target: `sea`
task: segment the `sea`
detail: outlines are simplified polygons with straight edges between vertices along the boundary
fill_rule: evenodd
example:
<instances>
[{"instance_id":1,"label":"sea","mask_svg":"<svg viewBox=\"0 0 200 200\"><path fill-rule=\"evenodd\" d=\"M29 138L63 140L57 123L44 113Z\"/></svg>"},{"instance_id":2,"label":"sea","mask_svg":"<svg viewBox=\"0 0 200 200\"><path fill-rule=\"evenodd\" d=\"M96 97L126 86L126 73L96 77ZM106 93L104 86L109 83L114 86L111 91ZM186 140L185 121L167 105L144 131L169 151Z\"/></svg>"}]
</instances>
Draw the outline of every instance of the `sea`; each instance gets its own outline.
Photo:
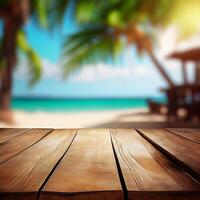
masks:
<instances>
[{"instance_id":1,"label":"sea","mask_svg":"<svg viewBox=\"0 0 200 200\"><path fill-rule=\"evenodd\" d=\"M52 112L71 112L92 111L98 111L117 110L124 109L143 108L147 108L148 104L147 102L148 98L100 98L96 99L92 98L61 98L57 99L53 98L13 98L12 101L12 108L15 110L19 110L31 112L39 111ZM166 100L162 97L156 98L152 98L153 99L160 102L164 102Z\"/></svg>"}]
</instances>

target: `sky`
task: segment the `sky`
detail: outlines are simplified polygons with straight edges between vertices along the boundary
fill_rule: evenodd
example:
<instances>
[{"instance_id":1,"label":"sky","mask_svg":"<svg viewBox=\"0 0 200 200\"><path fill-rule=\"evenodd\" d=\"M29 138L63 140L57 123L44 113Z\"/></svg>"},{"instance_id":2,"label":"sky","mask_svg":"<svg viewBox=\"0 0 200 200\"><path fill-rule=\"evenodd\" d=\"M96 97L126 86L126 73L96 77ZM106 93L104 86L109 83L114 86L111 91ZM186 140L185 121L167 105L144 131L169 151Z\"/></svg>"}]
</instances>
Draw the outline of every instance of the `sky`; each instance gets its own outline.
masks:
<instances>
[{"instance_id":1,"label":"sky","mask_svg":"<svg viewBox=\"0 0 200 200\"><path fill-rule=\"evenodd\" d=\"M42 60L43 70L42 78L32 88L28 84L29 68L25 59L21 58L18 63L14 78L13 97L42 97L65 98L94 98L115 97L119 98L134 97L140 97L161 96L160 89L167 86L166 84L147 55L140 57L139 58L134 47L128 47L122 54L120 61L117 65L112 64L100 63L96 65L86 65L79 71L74 72L69 78L65 79L63 78L61 61L62 43L64 38L71 33L76 30L76 26L73 21L68 20L71 13L67 11L64 22L62 27L50 32L41 29L31 20L26 24L25 29L29 42L34 49L38 52ZM181 83L182 79L181 74L180 62L166 59L166 55L174 49L178 49L182 50L194 43L193 45L200 44L200 40L196 38L177 46L177 30L173 27L170 28L159 33L158 41L158 45L155 52L157 56L165 66L170 75L176 83ZM189 64L188 69L191 80L193 68L191 64Z\"/></svg>"}]
</instances>

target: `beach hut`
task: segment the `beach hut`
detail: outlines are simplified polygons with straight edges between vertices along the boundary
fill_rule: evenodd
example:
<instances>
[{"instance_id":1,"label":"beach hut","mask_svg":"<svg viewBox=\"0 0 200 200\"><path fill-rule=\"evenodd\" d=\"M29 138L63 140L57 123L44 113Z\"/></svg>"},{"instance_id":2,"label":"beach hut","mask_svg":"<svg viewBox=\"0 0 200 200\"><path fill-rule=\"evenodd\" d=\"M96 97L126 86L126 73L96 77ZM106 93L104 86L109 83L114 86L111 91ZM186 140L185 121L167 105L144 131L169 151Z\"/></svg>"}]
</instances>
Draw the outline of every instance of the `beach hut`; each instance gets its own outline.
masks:
<instances>
[{"instance_id":1,"label":"beach hut","mask_svg":"<svg viewBox=\"0 0 200 200\"><path fill-rule=\"evenodd\" d=\"M182 72L183 80L183 84L171 87L166 89L162 89L163 92L165 92L168 98L168 113L169 119L173 119L177 120L177 118L181 117L186 120L192 120L190 119L195 118L199 119L200 117L200 48L195 48L187 50L180 52L174 52L167 56L171 59L176 59L180 61L181 63ZM189 62L193 62L195 66L194 74L194 78L193 82L189 83L187 73L187 63Z\"/></svg>"},{"instance_id":2,"label":"beach hut","mask_svg":"<svg viewBox=\"0 0 200 200\"><path fill-rule=\"evenodd\" d=\"M184 84L188 84L188 82L186 70L186 66L187 62L193 62L195 65L195 73L194 75L195 79L193 83L195 85L196 85L200 84L200 47L192 49L190 49L185 51L179 52L174 52L169 55L168 58L175 59L177 59L181 61L182 65L182 69Z\"/></svg>"}]
</instances>

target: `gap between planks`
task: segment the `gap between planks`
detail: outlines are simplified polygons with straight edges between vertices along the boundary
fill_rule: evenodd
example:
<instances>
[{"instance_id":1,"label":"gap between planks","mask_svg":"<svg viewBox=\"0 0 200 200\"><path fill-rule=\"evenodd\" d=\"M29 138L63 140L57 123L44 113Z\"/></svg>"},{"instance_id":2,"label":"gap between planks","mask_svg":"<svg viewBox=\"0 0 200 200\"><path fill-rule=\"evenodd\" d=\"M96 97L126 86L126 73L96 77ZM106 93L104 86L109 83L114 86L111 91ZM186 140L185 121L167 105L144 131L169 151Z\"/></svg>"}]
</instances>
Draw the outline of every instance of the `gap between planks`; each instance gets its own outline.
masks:
<instances>
[{"instance_id":1,"label":"gap between planks","mask_svg":"<svg viewBox=\"0 0 200 200\"><path fill-rule=\"evenodd\" d=\"M110 134L110 138L111 142L114 155L117 167L119 177L120 181L123 191L123 196L124 200L128 200L128 192L124 178L122 173L122 169L121 169L117 155L114 147L113 140L111 136L111 135L113 132L113 130L111 129L109 129Z\"/></svg>"},{"instance_id":2,"label":"gap between planks","mask_svg":"<svg viewBox=\"0 0 200 200\"><path fill-rule=\"evenodd\" d=\"M139 134L139 133L132 129L114 129L114 133L112 134L112 138L114 143L114 147L119 161L128 192L128 198L133 199L155 199L166 199L164 200L184 199L183 196L187 199L191 199L195 200L199 199L199 183L189 175L177 165L172 163L167 157L150 143Z\"/></svg>"},{"instance_id":3,"label":"gap between planks","mask_svg":"<svg viewBox=\"0 0 200 200\"><path fill-rule=\"evenodd\" d=\"M105 199L114 199L118 200L123 199L123 190L121 184L112 146L110 133L109 129L79 129L77 134L67 153L62 159L47 182L42 189L40 193L39 199L45 200L48 199L71 199L75 200L80 199Z\"/></svg>"},{"instance_id":4,"label":"gap between planks","mask_svg":"<svg viewBox=\"0 0 200 200\"><path fill-rule=\"evenodd\" d=\"M164 129L176 135L181 137L192 141L200 144L200 129L193 129L189 128L185 129L177 128L166 128L168 129Z\"/></svg>"},{"instance_id":5,"label":"gap between planks","mask_svg":"<svg viewBox=\"0 0 200 200\"><path fill-rule=\"evenodd\" d=\"M167 150L161 145L157 142L152 139L147 135L144 133L143 132L144 130L148 131L149 130L162 130L160 129L136 129L137 132L146 140L150 143L157 149L161 152L170 160L180 167L188 174L200 183L200 177L199 173L198 173L187 163L181 160L175 155L169 151ZM195 141L190 140L187 138L181 136L170 131L166 129L161 129L171 134L172 134L183 139L183 140L187 140L193 142Z\"/></svg>"},{"instance_id":6,"label":"gap between planks","mask_svg":"<svg viewBox=\"0 0 200 200\"><path fill-rule=\"evenodd\" d=\"M52 169L51 171L44 182L41 186L38 191L36 200L40 200L40 196L41 192L45 185L48 181L51 176L57 167L60 162L66 154L69 149L71 146L77 134L78 130L79 129L75 129L75 133L71 141L71 142L68 147L64 153Z\"/></svg>"},{"instance_id":7,"label":"gap between planks","mask_svg":"<svg viewBox=\"0 0 200 200\"><path fill-rule=\"evenodd\" d=\"M9 141L9 140L14 138L25 133L30 130L32 129L25 129L21 128L23 129L13 128L0 128L0 144L4 142Z\"/></svg>"},{"instance_id":8,"label":"gap between planks","mask_svg":"<svg viewBox=\"0 0 200 200\"><path fill-rule=\"evenodd\" d=\"M42 140L28 149L27 149L8 161L0 165L0 197L4 199L28 199L37 199L38 192L41 187L46 179L49 175L49 174L65 152L68 147L71 143L75 135L76 130L69 129L71 130L55 130L50 134Z\"/></svg>"},{"instance_id":9,"label":"gap between planks","mask_svg":"<svg viewBox=\"0 0 200 200\"><path fill-rule=\"evenodd\" d=\"M0 144L0 164L1 164L16 156L27 149L31 147L40 141L50 133L54 130L52 129L29 129L21 134L9 139L10 140L5 141ZM32 139L30 142L30 137L32 137ZM27 142L24 141L28 140L27 141ZM26 143L29 142L29 144Z\"/></svg>"}]
</instances>

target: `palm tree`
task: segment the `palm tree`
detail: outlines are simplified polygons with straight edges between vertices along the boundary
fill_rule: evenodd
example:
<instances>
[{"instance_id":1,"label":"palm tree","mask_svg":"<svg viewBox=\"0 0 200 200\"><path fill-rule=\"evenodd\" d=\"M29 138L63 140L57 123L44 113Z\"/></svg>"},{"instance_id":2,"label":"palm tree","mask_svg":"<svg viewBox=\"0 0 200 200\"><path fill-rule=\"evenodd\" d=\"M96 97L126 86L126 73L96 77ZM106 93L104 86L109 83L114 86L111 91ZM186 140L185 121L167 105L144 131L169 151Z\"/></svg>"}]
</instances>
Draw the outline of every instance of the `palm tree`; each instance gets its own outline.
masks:
<instances>
[{"instance_id":1,"label":"palm tree","mask_svg":"<svg viewBox=\"0 0 200 200\"><path fill-rule=\"evenodd\" d=\"M153 36L154 32L154 27L159 26L161 22L164 23L167 18L167 14L171 5L172 1L166 0L107 0L105 1L91 0L86 3L84 0L78 0L79 4L75 8L76 10L75 15L76 19L80 26L80 30L77 32L72 34L64 43L64 50L63 57L64 55L65 74L67 75L85 64L98 62L100 60L106 61L111 58L115 59L116 55L125 46L134 44L136 46L139 54L143 53L147 53L166 82L172 87L175 85L155 55L153 50L154 38ZM124 43L124 39L126 39L127 43Z\"/></svg>"},{"instance_id":2,"label":"palm tree","mask_svg":"<svg viewBox=\"0 0 200 200\"><path fill-rule=\"evenodd\" d=\"M31 78L30 82L31 84L38 80L41 74L41 62L37 53L33 50L29 44L26 39L25 33L23 31L23 26L26 22L30 16L36 21L43 27L47 27L47 1L35 0L0 0L0 18L3 23L2 35L0 35L0 97L0 109L1 117L10 118L10 103L11 99L12 79L14 68L16 64L17 60L17 50L19 49L27 58L30 64L31 70Z\"/></svg>"}]
</instances>

